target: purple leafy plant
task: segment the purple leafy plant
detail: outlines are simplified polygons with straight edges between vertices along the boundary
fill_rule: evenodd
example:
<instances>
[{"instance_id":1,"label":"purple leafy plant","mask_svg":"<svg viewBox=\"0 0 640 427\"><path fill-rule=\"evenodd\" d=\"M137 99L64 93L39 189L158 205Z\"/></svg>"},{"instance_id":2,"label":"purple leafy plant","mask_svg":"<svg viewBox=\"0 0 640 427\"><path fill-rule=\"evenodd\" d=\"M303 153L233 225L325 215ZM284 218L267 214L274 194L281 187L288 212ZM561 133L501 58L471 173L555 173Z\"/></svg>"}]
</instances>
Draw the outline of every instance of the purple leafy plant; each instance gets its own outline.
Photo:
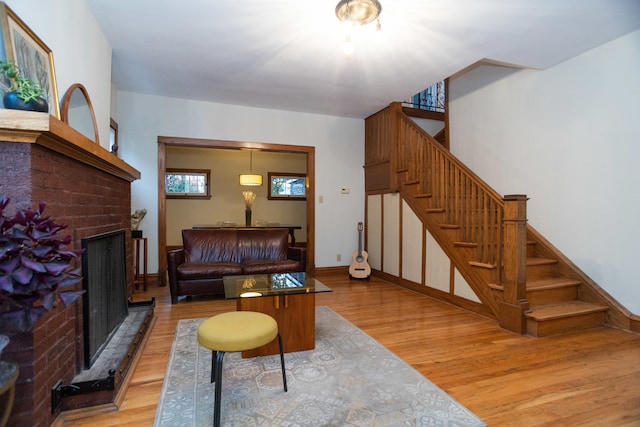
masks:
<instances>
[{"instance_id":1,"label":"purple leafy plant","mask_svg":"<svg viewBox=\"0 0 640 427\"><path fill-rule=\"evenodd\" d=\"M80 268L73 268L72 261L84 251L64 249L71 241L71 236L62 236L61 232L68 226L57 224L52 218L43 216L46 203L41 202L36 211L30 208L18 210L12 218L5 217L4 211L10 201L6 196L0 196L0 318L20 331L29 331L45 313L53 308L58 296L66 308L85 292L69 289L82 280Z\"/></svg>"}]
</instances>

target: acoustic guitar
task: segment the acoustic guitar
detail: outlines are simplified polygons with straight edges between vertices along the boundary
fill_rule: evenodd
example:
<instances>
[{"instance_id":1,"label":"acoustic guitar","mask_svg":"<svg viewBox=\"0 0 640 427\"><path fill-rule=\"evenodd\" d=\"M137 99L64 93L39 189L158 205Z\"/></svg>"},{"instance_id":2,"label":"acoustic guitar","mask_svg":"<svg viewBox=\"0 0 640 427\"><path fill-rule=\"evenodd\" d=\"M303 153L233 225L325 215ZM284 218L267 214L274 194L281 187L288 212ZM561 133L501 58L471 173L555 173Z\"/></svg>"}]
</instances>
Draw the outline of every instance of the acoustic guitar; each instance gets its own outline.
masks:
<instances>
[{"instance_id":1,"label":"acoustic guitar","mask_svg":"<svg viewBox=\"0 0 640 427\"><path fill-rule=\"evenodd\" d=\"M352 262L349 268L349 279L364 279L369 280L371 273L371 269L367 261L368 255L366 251L362 250L362 241L363 223L359 221L358 226L359 237L358 240L358 250L353 252L352 258Z\"/></svg>"}]
</instances>

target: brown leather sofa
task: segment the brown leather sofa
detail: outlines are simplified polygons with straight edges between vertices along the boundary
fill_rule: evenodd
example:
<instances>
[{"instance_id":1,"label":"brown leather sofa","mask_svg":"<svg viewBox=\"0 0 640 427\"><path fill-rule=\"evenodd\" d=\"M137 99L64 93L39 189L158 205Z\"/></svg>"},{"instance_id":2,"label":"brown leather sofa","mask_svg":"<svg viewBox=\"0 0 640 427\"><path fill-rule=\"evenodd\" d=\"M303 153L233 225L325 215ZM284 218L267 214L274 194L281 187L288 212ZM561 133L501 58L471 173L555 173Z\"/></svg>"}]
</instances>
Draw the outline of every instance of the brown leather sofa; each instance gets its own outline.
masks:
<instances>
[{"instance_id":1,"label":"brown leather sofa","mask_svg":"<svg viewBox=\"0 0 640 427\"><path fill-rule=\"evenodd\" d=\"M168 251L168 274L172 305L177 303L180 296L224 294L223 276L250 274L265 274L306 271L306 247L289 247L287 229L266 229L186 229L182 231L183 249Z\"/></svg>"}]
</instances>

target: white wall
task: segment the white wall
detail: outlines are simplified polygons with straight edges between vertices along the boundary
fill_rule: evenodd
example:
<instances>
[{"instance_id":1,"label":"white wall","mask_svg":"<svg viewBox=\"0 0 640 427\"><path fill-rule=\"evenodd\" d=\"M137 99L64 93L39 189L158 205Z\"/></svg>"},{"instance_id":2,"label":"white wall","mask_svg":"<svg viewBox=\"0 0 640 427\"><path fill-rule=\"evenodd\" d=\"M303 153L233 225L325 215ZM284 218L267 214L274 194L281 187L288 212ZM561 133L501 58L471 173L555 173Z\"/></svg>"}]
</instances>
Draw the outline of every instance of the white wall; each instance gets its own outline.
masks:
<instances>
[{"instance_id":1,"label":"white wall","mask_svg":"<svg viewBox=\"0 0 640 427\"><path fill-rule=\"evenodd\" d=\"M31 0L5 0L5 2L36 35L52 50L60 103L66 91L73 83L80 83L86 87L93 106L99 130L101 146L109 149L110 92L111 88L111 48L84 0L57 0L53 1Z\"/></svg>"},{"instance_id":2,"label":"white wall","mask_svg":"<svg viewBox=\"0 0 640 427\"><path fill-rule=\"evenodd\" d=\"M444 128L444 122L442 121L412 117L411 119L419 126L429 134L429 135L434 136L440 131Z\"/></svg>"},{"instance_id":3,"label":"white wall","mask_svg":"<svg viewBox=\"0 0 640 427\"><path fill-rule=\"evenodd\" d=\"M610 294L634 313L640 313L640 268L638 244L640 240L640 194L638 188L640 181L640 121L638 115L638 99L640 94L640 30L543 71L510 69L486 65L450 82L450 150L501 194L528 194L528 222Z\"/></svg>"},{"instance_id":4,"label":"white wall","mask_svg":"<svg viewBox=\"0 0 640 427\"><path fill-rule=\"evenodd\" d=\"M132 184L132 211L146 207L148 212L140 227L149 239L149 272L157 272L157 136L172 136L309 146L314 146L316 155L315 174L316 191L315 210L316 267L349 265L351 252L357 248L357 222L363 220L364 212L364 124L363 120L201 102L122 92L118 92L116 121L119 125L119 156L142 172L142 178ZM350 194L339 194L342 187L350 188ZM336 262L336 254L341 254L342 261Z\"/></svg>"}]
</instances>

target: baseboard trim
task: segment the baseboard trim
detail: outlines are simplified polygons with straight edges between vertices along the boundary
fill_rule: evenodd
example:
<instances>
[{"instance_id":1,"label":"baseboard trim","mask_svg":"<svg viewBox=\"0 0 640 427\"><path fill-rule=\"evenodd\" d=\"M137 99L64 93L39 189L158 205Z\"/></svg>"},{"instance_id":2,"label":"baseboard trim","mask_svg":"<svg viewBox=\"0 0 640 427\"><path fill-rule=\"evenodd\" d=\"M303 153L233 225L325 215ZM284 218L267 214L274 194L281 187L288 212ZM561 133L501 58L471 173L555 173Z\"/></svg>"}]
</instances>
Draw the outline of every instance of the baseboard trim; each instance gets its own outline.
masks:
<instances>
[{"instance_id":1,"label":"baseboard trim","mask_svg":"<svg viewBox=\"0 0 640 427\"><path fill-rule=\"evenodd\" d=\"M317 267L316 266L315 271L316 276L318 273L330 275L348 275L349 273L349 267L347 266L335 266L333 267Z\"/></svg>"}]
</instances>

